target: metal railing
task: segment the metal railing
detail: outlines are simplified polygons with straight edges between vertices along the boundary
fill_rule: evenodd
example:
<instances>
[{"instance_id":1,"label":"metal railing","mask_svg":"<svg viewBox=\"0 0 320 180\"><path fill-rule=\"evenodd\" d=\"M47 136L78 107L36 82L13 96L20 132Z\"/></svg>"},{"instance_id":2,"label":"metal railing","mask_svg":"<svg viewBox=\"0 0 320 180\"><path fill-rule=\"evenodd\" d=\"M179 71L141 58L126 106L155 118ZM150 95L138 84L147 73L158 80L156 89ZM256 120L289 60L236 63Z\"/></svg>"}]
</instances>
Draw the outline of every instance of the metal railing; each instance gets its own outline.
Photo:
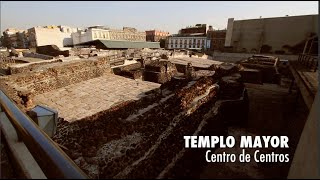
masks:
<instances>
[{"instance_id":1,"label":"metal railing","mask_svg":"<svg viewBox=\"0 0 320 180\"><path fill-rule=\"evenodd\" d=\"M16 130L20 139L24 142L44 173L48 178L80 179L87 179L88 177L63 151L44 131L42 131L36 123L20 109L18 107L4 92L0 90L0 104L2 111L4 111L10 121Z\"/></svg>"},{"instance_id":2,"label":"metal railing","mask_svg":"<svg viewBox=\"0 0 320 180\"><path fill-rule=\"evenodd\" d=\"M307 68L315 72L317 70L318 66L318 56L307 54L299 54L298 61L301 64Z\"/></svg>"}]
</instances>

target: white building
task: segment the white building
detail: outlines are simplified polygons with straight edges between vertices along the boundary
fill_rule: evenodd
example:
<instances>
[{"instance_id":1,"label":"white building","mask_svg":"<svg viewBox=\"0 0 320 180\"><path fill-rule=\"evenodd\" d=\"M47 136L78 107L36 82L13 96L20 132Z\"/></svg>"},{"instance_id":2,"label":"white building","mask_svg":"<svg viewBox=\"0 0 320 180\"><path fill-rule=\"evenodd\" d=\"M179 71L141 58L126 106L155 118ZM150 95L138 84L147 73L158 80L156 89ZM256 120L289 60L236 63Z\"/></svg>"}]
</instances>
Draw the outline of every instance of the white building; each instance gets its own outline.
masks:
<instances>
[{"instance_id":1,"label":"white building","mask_svg":"<svg viewBox=\"0 0 320 180\"><path fill-rule=\"evenodd\" d=\"M189 35L176 35L168 36L167 41L167 48L170 49L204 49L208 47L207 37L205 36L197 36L196 34L193 34Z\"/></svg>"},{"instance_id":2,"label":"white building","mask_svg":"<svg viewBox=\"0 0 320 180\"><path fill-rule=\"evenodd\" d=\"M146 41L146 33L144 32L139 32L134 28L127 27L123 27L123 30L111 29L101 26L92 26L94 27L90 27L84 31L79 31L72 33L72 38L74 46L75 45L80 43L84 43L89 41L98 40L96 39L105 40L112 40L133 41Z\"/></svg>"},{"instance_id":3,"label":"white building","mask_svg":"<svg viewBox=\"0 0 320 180\"><path fill-rule=\"evenodd\" d=\"M48 45L55 45L61 48L74 45L73 44L71 33L79 30L77 28L73 28L66 26L49 26L41 27L37 26L39 27L35 27L28 29L29 39L30 43L30 47L34 47Z\"/></svg>"}]
</instances>

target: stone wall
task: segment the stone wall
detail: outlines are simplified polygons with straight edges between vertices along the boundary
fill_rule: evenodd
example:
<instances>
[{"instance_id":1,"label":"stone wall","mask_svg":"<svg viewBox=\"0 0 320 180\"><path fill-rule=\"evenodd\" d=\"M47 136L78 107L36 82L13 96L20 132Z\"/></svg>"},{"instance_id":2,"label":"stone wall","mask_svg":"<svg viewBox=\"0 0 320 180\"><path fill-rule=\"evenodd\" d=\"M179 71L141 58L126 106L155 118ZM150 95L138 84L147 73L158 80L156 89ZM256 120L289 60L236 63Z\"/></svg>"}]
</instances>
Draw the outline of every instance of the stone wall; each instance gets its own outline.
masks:
<instances>
[{"instance_id":1,"label":"stone wall","mask_svg":"<svg viewBox=\"0 0 320 180\"><path fill-rule=\"evenodd\" d=\"M42 59L46 60L53 59L53 56L51 56L43 54L36 53L30 52L32 53L24 52L23 55L25 57L29 57Z\"/></svg>"},{"instance_id":2,"label":"stone wall","mask_svg":"<svg viewBox=\"0 0 320 180\"><path fill-rule=\"evenodd\" d=\"M213 53L212 55L212 59L214 60L228 62L235 62L246 59L253 56L257 54L245 53ZM298 55L283 55L267 54L263 54L265 55L269 55L279 57L280 59L293 60L298 60Z\"/></svg>"},{"instance_id":3,"label":"stone wall","mask_svg":"<svg viewBox=\"0 0 320 180\"><path fill-rule=\"evenodd\" d=\"M53 45L47 45L43 46L38 46L36 47L36 51L37 53L55 57L61 55L65 56L65 57L69 56L69 52L68 50L62 51L57 47L59 46Z\"/></svg>"},{"instance_id":4,"label":"stone wall","mask_svg":"<svg viewBox=\"0 0 320 180\"><path fill-rule=\"evenodd\" d=\"M54 59L56 60L44 61L33 63L24 63L26 64L13 65L9 66L8 71L9 69L9 75L21 73L27 73L36 69L44 65L49 64L60 62L63 62L60 60Z\"/></svg>"},{"instance_id":5,"label":"stone wall","mask_svg":"<svg viewBox=\"0 0 320 180\"><path fill-rule=\"evenodd\" d=\"M176 66L172 63L169 61L151 61L150 63L145 65L143 74L143 78L145 81L149 81L163 84L164 83L171 80L171 79L177 72Z\"/></svg>"},{"instance_id":6,"label":"stone wall","mask_svg":"<svg viewBox=\"0 0 320 180\"><path fill-rule=\"evenodd\" d=\"M292 47L302 42L312 33L317 34L318 32L318 14L314 14L312 15L294 16L267 18L255 19L228 21L228 28L232 29L232 31L229 31L227 36L231 36L230 40L226 41L231 44L226 46L232 46L235 52L239 52L243 50L250 52L254 51L258 52L263 45L267 45L271 47L270 53L281 50L285 50L284 46L288 46ZM300 48L300 54L303 50L303 45L301 50Z\"/></svg>"},{"instance_id":7,"label":"stone wall","mask_svg":"<svg viewBox=\"0 0 320 180\"><path fill-rule=\"evenodd\" d=\"M101 76L106 73L111 73L110 65L106 59L107 58L101 58L94 60L80 60L82 61L64 63L62 62L58 63L54 63L46 68L42 68L38 71L28 71L28 67L25 69L21 69L21 73L0 77L1 85L1 89L4 89L13 100L23 109L25 109L26 102L24 102L18 94L28 94L28 96L32 96L53 90L72 84L87 80L93 78Z\"/></svg>"}]
</instances>

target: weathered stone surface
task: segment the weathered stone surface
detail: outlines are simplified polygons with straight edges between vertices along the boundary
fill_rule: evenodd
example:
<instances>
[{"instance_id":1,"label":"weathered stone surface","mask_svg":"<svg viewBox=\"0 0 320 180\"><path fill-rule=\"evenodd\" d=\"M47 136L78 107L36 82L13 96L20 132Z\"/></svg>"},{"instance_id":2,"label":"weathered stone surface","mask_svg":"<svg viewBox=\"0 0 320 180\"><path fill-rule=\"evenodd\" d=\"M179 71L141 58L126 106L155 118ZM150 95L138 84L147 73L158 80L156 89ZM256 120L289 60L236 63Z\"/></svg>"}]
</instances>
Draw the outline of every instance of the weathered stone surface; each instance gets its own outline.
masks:
<instances>
[{"instance_id":1,"label":"weathered stone surface","mask_svg":"<svg viewBox=\"0 0 320 180\"><path fill-rule=\"evenodd\" d=\"M96 78L90 79L86 81L74 84L60 88L56 91L52 91L48 92L38 95L34 98L34 104L43 104L55 109L58 110L60 117L61 117L68 121L72 121L81 119L92 115L109 108L114 105L126 101L133 100L137 100L144 96L146 92L159 88L160 84L153 83L144 81L137 81L119 76L109 74Z\"/></svg>"},{"instance_id":2,"label":"weathered stone surface","mask_svg":"<svg viewBox=\"0 0 320 180\"><path fill-rule=\"evenodd\" d=\"M241 61L240 60L241 69L245 68L250 69L256 69L260 71L261 73L262 83L272 83L279 84L280 82L280 78L281 76L279 72L278 73L279 58L271 56L261 56L255 55L251 57L248 58L248 59ZM249 73L246 69L243 73L246 74L243 76L254 76L254 74L250 75L252 71L250 72ZM254 79L254 77L247 77L250 79Z\"/></svg>"},{"instance_id":3,"label":"weathered stone surface","mask_svg":"<svg viewBox=\"0 0 320 180\"><path fill-rule=\"evenodd\" d=\"M34 70L46 64L50 64L59 62L63 62L60 60L52 60L48 61L44 61L37 63L28 63L24 65L26 66L10 66L9 69L10 74L26 73Z\"/></svg>"},{"instance_id":4,"label":"weathered stone surface","mask_svg":"<svg viewBox=\"0 0 320 180\"><path fill-rule=\"evenodd\" d=\"M169 61L151 61L151 62L145 65L144 71L143 78L145 81L149 81L163 84L164 83L170 81L171 79L177 72L175 65Z\"/></svg>"},{"instance_id":5,"label":"weathered stone surface","mask_svg":"<svg viewBox=\"0 0 320 180\"><path fill-rule=\"evenodd\" d=\"M264 83L263 82L262 75L260 70L256 69L255 69L244 68L239 71L241 75L243 78L244 82L260 84Z\"/></svg>"},{"instance_id":6,"label":"weathered stone surface","mask_svg":"<svg viewBox=\"0 0 320 180\"><path fill-rule=\"evenodd\" d=\"M80 82L107 74L111 72L110 66L105 58L100 58L93 60L85 60L73 62L63 63L56 63L44 65L36 71L33 71L15 74L10 76L6 76L0 77L1 84L0 88L7 92L10 97L24 110L25 107L17 93L18 89L27 89L32 92L33 95L37 95L66 86L72 84Z\"/></svg>"},{"instance_id":7,"label":"weathered stone surface","mask_svg":"<svg viewBox=\"0 0 320 180\"><path fill-rule=\"evenodd\" d=\"M157 177L161 172L184 146L184 141L181 137L182 134L192 134L197 128L202 121L202 117L210 108L214 102L218 90L214 84L214 81L207 78L191 83L187 81L176 83L170 83L163 94L152 93L142 99L123 103L115 106L108 110L103 111L97 114L69 124L65 120L60 123L58 132L54 138L56 141L69 149L68 153L84 171L88 172L92 177L117 178L138 178ZM133 144L129 144L127 140L134 136L136 140L142 139ZM117 153L112 153L109 151L114 151L117 147ZM93 172L88 166L95 167ZM81 162L76 159L83 158ZM105 147L110 147L107 152ZM200 87L201 91L197 91ZM170 147L170 151L166 150Z\"/></svg>"}]
</instances>

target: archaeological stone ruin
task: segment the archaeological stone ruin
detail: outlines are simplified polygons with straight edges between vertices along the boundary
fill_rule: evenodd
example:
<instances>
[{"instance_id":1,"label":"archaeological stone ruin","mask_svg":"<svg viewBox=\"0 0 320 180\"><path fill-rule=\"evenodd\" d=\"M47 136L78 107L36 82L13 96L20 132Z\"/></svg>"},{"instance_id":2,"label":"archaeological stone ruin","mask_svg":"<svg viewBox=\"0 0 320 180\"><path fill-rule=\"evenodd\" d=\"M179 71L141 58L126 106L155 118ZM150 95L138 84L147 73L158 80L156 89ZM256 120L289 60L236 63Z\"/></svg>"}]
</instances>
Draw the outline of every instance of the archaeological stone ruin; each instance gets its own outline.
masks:
<instances>
[{"instance_id":1,"label":"archaeological stone ruin","mask_svg":"<svg viewBox=\"0 0 320 180\"><path fill-rule=\"evenodd\" d=\"M206 135L227 136L229 127L235 127L245 128L248 123L250 101L245 83L249 82L258 84L269 83L280 84L279 61L278 57L253 56L235 63L222 62L209 59L207 55L192 55L185 51L171 51L160 49L152 50L148 49L136 50L101 50L93 48L74 48L70 50L62 51L54 47L49 46L38 48L36 53L22 57L2 60L0 68L5 75L0 77L0 84L2 88L22 110L32 117L32 108L41 105L57 110L59 116L55 133L52 138L73 161L91 178L163 178L198 177L206 163L203 157L204 149L185 149L183 135ZM46 56L36 56L40 52ZM31 58L42 59L37 61Z\"/></svg>"}]
</instances>

